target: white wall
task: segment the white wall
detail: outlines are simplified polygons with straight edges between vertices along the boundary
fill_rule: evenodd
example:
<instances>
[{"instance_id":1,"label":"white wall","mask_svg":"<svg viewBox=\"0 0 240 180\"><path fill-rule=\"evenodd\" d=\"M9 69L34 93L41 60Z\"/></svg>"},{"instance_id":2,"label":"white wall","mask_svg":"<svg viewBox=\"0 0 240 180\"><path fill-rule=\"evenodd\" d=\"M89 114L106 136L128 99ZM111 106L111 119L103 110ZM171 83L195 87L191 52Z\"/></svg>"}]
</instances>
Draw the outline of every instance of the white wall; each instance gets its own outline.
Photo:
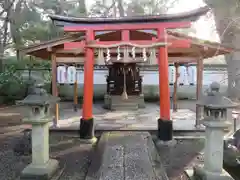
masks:
<instances>
[{"instance_id":1,"label":"white wall","mask_svg":"<svg viewBox=\"0 0 240 180\"><path fill-rule=\"evenodd\" d=\"M145 97L155 97L159 95L159 85L158 76L159 76L157 71L142 71L141 73L143 76L143 90ZM203 90L204 92L213 81L221 82L221 92L225 92L227 89L227 76L226 72L222 71L204 71L203 78ZM107 71L101 70L95 70L94 73L94 92L95 96L103 96L106 92L106 79ZM195 98L196 96L196 78L195 81L195 85L193 86L188 85L180 86L178 88L178 97L181 98ZM73 86L66 84L60 87L60 94L68 97L72 98L73 94ZM78 92L79 96L82 96L83 92L83 72L79 71L79 88ZM173 92L173 86L170 86L171 95Z\"/></svg>"}]
</instances>

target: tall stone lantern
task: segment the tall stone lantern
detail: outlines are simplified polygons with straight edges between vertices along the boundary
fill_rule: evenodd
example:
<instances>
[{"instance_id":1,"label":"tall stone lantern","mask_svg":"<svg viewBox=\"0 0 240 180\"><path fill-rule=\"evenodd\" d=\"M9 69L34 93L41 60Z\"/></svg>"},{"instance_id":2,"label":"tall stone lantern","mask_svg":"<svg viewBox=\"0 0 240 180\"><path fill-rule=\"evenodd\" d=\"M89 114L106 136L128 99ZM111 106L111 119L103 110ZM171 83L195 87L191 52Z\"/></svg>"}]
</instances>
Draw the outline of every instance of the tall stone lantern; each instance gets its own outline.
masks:
<instances>
[{"instance_id":1,"label":"tall stone lantern","mask_svg":"<svg viewBox=\"0 0 240 180\"><path fill-rule=\"evenodd\" d=\"M53 159L49 159L49 123L53 119L50 114L50 105L60 100L61 99L48 94L44 88L43 90L43 85L39 84L32 88L30 94L23 100L17 102L27 107L29 113L27 118L23 120L24 123L32 125L32 134L31 132L32 140L32 163L23 170L21 175L21 179L49 179L53 176L57 169L58 169L59 165L58 161Z\"/></svg>"},{"instance_id":2,"label":"tall stone lantern","mask_svg":"<svg viewBox=\"0 0 240 180\"><path fill-rule=\"evenodd\" d=\"M239 104L234 103L229 99L220 94L219 89L220 91L220 84L213 82L210 86L210 91L207 96L203 96L201 100L198 103L198 105L202 106L204 111L204 115L203 124L206 128L205 133L205 139L204 162L204 166L202 167L199 166L194 168L194 176L197 176L197 178L205 180L229 180L233 178L227 173L223 169L223 158L224 130L225 129L230 126L230 122L227 121L227 109L236 107Z\"/></svg>"}]
</instances>

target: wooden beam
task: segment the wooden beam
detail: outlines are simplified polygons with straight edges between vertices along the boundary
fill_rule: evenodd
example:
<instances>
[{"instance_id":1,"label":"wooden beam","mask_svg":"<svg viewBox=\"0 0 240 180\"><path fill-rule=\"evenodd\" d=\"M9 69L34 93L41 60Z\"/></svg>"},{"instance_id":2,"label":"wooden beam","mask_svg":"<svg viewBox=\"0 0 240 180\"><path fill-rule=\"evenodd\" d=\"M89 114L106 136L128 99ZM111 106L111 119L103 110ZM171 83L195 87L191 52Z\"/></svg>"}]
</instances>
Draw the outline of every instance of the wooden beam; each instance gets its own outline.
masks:
<instances>
[{"instance_id":1,"label":"wooden beam","mask_svg":"<svg viewBox=\"0 0 240 180\"><path fill-rule=\"evenodd\" d=\"M80 55L81 56L85 56L85 50L82 48L75 48L71 49L60 49L55 51L57 55L58 54L71 54L75 56L76 54L76 56ZM172 53L179 53L177 52L186 53L194 53L198 52L195 48L194 50L191 46L191 48L170 48L168 52L169 54ZM113 55L117 53L117 48L111 48L110 52L112 56ZM135 50L136 55L138 55L142 54L142 50L143 49L137 48ZM124 51L124 50L122 47L120 50L120 53L123 53ZM98 53L98 49L95 49L94 52L97 53ZM147 50L147 53L150 53L150 50ZM197 56L199 56L198 53ZM157 52L156 55L158 54Z\"/></svg>"},{"instance_id":2,"label":"wooden beam","mask_svg":"<svg viewBox=\"0 0 240 180\"><path fill-rule=\"evenodd\" d=\"M114 24L99 24L91 25L93 24L88 25L84 25L68 26L64 26L64 31L67 32L76 32L87 31L88 29L92 29L95 31L105 31L124 30L147 30L166 29L184 28L188 28L191 26L191 22L160 22L158 23L132 23Z\"/></svg>"},{"instance_id":3,"label":"wooden beam","mask_svg":"<svg viewBox=\"0 0 240 180\"><path fill-rule=\"evenodd\" d=\"M70 42L64 43L64 48L65 50L78 49L82 49L88 46L89 45L99 46L110 45L118 44L122 41L93 41L91 42L84 43L82 42ZM168 46L171 48L190 48L191 42L190 40L168 40L168 43L170 43ZM161 40L138 40L136 41L130 41L128 42L132 44L143 45L150 45L156 43L165 42Z\"/></svg>"},{"instance_id":4,"label":"wooden beam","mask_svg":"<svg viewBox=\"0 0 240 180\"><path fill-rule=\"evenodd\" d=\"M58 55L57 60L57 62L60 63L76 63L83 64L85 60L85 57L64 57L66 56L59 57ZM196 57L168 57L169 63L175 63L173 62L184 63L196 63ZM115 57L111 57L111 62L120 62L122 61L118 61L116 55ZM140 58L137 58L136 61L133 60L132 62L140 62ZM95 56L95 61L97 58L97 56ZM104 58L102 61L104 62ZM157 64L157 60L156 63L153 64ZM103 64L105 63L100 63Z\"/></svg>"},{"instance_id":5,"label":"wooden beam","mask_svg":"<svg viewBox=\"0 0 240 180\"><path fill-rule=\"evenodd\" d=\"M85 50L81 48L77 49L59 49L55 51L57 55L58 54L71 54L78 55L82 53L83 55L85 52Z\"/></svg>"}]
</instances>

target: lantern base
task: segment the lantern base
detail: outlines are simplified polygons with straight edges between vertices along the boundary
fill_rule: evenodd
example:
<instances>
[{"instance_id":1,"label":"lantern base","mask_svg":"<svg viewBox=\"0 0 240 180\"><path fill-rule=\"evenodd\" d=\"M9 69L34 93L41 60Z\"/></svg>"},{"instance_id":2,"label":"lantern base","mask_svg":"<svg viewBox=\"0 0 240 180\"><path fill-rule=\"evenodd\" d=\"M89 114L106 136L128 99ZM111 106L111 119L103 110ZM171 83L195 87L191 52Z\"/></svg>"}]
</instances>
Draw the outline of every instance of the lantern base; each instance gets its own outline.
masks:
<instances>
[{"instance_id":1,"label":"lantern base","mask_svg":"<svg viewBox=\"0 0 240 180\"><path fill-rule=\"evenodd\" d=\"M59 167L59 162L57 160L53 159L49 159L47 163L44 165L40 165L42 166L32 164L28 165L22 172L21 177L20 175L20 180L28 180L32 179L37 180L50 180L56 174L57 174Z\"/></svg>"},{"instance_id":2,"label":"lantern base","mask_svg":"<svg viewBox=\"0 0 240 180\"><path fill-rule=\"evenodd\" d=\"M189 169L185 170L185 174L191 179L208 180L234 180L234 178L227 172L223 169L222 170L222 171L218 173L216 172L211 172L207 171L204 167L198 166L194 167L192 168L194 169Z\"/></svg>"},{"instance_id":3,"label":"lantern base","mask_svg":"<svg viewBox=\"0 0 240 180\"><path fill-rule=\"evenodd\" d=\"M171 120L168 120L158 119L158 136L159 140L164 142L165 141L172 141L173 139L173 125Z\"/></svg>"},{"instance_id":4,"label":"lantern base","mask_svg":"<svg viewBox=\"0 0 240 180\"><path fill-rule=\"evenodd\" d=\"M89 119L85 119L83 117L80 121L79 135L81 140L88 141L90 141L91 143L92 139L95 139L94 134L94 120L93 118Z\"/></svg>"}]
</instances>

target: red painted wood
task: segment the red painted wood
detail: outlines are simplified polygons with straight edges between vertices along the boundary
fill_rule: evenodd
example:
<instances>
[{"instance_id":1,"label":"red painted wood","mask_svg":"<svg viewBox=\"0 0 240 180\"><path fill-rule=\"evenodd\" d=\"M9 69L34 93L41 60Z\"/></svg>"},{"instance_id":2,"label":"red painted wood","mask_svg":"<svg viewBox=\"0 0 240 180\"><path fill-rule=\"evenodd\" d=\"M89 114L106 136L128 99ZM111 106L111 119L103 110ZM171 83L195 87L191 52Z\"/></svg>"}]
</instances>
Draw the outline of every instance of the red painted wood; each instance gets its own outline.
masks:
<instances>
[{"instance_id":1,"label":"red painted wood","mask_svg":"<svg viewBox=\"0 0 240 180\"><path fill-rule=\"evenodd\" d=\"M122 30L121 33L122 38L121 36L122 40L123 41L129 41L130 39L130 34L129 30Z\"/></svg>"},{"instance_id":2,"label":"red painted wood","mask_svg":"<svg viewBox=\"0 0 240 180\"><path fill-rule=\"evenodd\" d=\"M159 74L159 89L160 107L160 119L165 120L170 120L170 90L169 85L168 68L169 64L168 63L168 55L167 48L169 47L160 47L159 50L158 56ZM158 31L158 36L160 37L165 33L164 30L160 29Z\"/></svg>"},{"instance_id":3,"label":"red painted wood","mask_svg":"<svg viewBox=\"0 0 240 180\"><path fill-rule=\"evenodd\" d=\"M91 48L86 48L86 60L84 63L84 87L83 106L83 110L82 115L83 119L88 120L92 118L93 116L92 112L93 102L93 84L94 58L94 50ZM90 29L86 32L86 40L90 41L94 40L95 36L94 31Z\"/></svg>"},{"instance_id":4,"label":"red painted wood","mask_svg":"<svg viewBox=\"0 0 240 180\"><path fill-rule=\"evenodd\" d=\"M168 39L168 42L171 43L168 47L171 48L190 48L191 44L191 40L172 40ZM68 43L64 43L64 49L67 50L83 48L85 48L87 43L79 42L66 42ZM92 41L89 43L93 44L100 45L110 45L119 43L121 41ZM144 40L140 41L128 41L134 44L143 45L147 45L151 44L155 42L162 42L162 40L151 41L147 40Z\"/></svg>"},{"instance_id":5,"label":"red painted wood","mask_svg":"<svg viewBox=\"0 0 240 180\"><path fill-rule=\"evenodd\" d=\"M91 29L95 31L103 31L122 30L148 30L167 29L185 28L189 28L191 26L191 22L161 22L157 23L144 23L132 24L112 24L88 25L70 26L65 26L64 29L65 32L75 32L86 31L89 29Z\"/></svg>"}]
</instances>

